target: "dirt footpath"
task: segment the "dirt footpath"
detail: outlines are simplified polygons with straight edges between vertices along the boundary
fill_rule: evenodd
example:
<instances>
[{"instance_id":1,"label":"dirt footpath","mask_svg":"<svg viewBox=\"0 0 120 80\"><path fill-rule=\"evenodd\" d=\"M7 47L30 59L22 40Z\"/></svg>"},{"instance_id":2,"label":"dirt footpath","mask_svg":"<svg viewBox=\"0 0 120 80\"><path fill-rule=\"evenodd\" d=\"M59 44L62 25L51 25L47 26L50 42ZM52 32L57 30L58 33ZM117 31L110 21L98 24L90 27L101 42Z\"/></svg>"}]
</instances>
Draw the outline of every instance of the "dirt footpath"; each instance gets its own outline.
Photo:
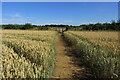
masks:
<instances>
[{"instance_id":1,"label":"dirt footpath","mask_svg":"<svg viewBox=\"0 0 120 80\"><path fill-rule=\"evenodd\" d=\"M57 43L56 47L57 45L56 50L57 54L56 55L56 59L55 70L52 78L73 78L77 75L79 75L77 73L82 70L84 70L84 67L82 67L75 65L75 63L73 59L73 56L69 56L72 54L68 51L69 49L68 45L67 47L66 44L61 35L59 34L57 42Z\"/></svg>"}]
</instances>

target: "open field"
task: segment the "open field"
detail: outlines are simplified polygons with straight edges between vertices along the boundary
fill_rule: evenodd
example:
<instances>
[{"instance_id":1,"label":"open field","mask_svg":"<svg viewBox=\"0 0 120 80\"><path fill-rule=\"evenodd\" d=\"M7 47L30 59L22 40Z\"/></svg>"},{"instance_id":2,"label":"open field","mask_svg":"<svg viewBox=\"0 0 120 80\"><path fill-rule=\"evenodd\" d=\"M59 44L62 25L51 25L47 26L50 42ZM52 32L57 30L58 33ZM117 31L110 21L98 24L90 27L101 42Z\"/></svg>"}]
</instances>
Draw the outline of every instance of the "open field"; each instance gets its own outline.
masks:
<instances>
[{"instance_id":1,"label":"open field","mask_svg":"<svg viewBox=\"0 0 120 80\"><path fill-rule=\"evenodd\" d=\"M114 31L97 31L99 32L95 31L97 32L93 31L82 31L84 32L80 31L82 32L78 31L71 31L71 33L75 34L87 39L92 42L96 45L99 45L109 50L114 51L114 52L119 50L120 48L119 40L119 36L120 32Z\"/></svg>"},{"instance_id":2,"label":"open field","mask_svg":"<svg viewBox=\"0 0 120 80\"><path fill-rule=\"evenodd\" d=\"M3 39L2 50L2 67L3 65L2 73L2 77L5 78L39 78L50 78L48 77L52 75L52 72L54 68L54 64L55 48L56 37L57 33L53 31L33 31L11 30L3 30L3 34L2 41Z\"/></svg>"},{"instance_id":3,"label":"open field","mask_svg":"<svg viewBox=\"0 0 120 80\"><path fill-rule=\"evenodd\" d=\"M64 35L67 40L75 47L77 51L79 51L80 54L78 54L83 60L84 64L87 64L87 66L91 67L92 71L96 77L101 78L116 78L120 77L120 52L119 47L120 49L118 37L118 32L97 32L87 31L89 32L85 31L81 32L77 31L68 31L70 32L65 32L65 34Z\"/></svg>"},{"instance_id":4,"label":"open field","mask_svg":"<svg viewBox=\"0 0 120 80\"><path fill-rule=\"evenodd\" d=\"M24 30L3 30L1 34L2 34L2 53L1 57L2 65L2 78L51 78L52 74L54 79L55 77L62 78L72 78L73 75L76 76L73 71L80 71L86 68L85 67L76 65L77 64L73 61L76 61L80 63L82 62L83 65L89 67L92 73L93 76L97 78L120 78L120 52L119 47L120 49L119 43L118 32L109 31L101 31L97 32L93 31L67 31L62 34L62 36L55 31L44 31ZM75 56L67 56L70 55L74 55L78 56L76 57L80 59L75 60ZM75 49L72 51L66 50L70 48L72 50L73 47ZM66 48L66 44L70 44L71 45ZM79 75L77 75L77 77L79 77ZM57 48L56 46L57 43Z\"/></svg>"}]
</instances>

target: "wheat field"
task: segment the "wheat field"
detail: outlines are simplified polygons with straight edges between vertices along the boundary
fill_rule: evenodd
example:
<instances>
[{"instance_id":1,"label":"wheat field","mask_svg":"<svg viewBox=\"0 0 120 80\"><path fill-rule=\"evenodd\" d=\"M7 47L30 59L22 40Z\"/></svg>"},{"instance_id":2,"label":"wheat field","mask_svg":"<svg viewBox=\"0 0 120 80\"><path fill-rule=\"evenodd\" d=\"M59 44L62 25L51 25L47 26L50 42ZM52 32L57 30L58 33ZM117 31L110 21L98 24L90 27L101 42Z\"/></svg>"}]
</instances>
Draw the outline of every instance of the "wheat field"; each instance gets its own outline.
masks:
<instances>
[{"instance_id":1,"label":"wheat field","mask_svg":"<svg viewBox=\"0 0 120 80\"><path fill-rule=\"evenodd\" d=\"M120 48L119 43L119 36L120 32L114 31L97 31L99 32L95 31L97 32L93 31L82 31L84 32L80 31L82 32L78 31L74 31L72 32L71 30L71 33L78 35L87 39L94 43L94 44L99 45L109 50L114 51L119 51Z\"/></svg>"},{"instance_id":2,"label":"wheat field","mask_svg":"<svg viewBox=\"0 0 120 80\"><path fill-rule=\"evenodd\" d=\"M2 60L2 78L49 78L52 74L54 68L54 64L55 48L56 37L57 33L54 31L34 31L30 30L26 31L22 30L3 30L2 33L3 33L2 36Z\"/></svg>"},{"instance_id":3,"label":"wheat field","mask_svg":"<svg viewBox=\"0 0 120 80\"><path fill-rule=\"evenodd\" d=\"M97 31L99 32L91 31L67 31L69 32L65 32L64 35L67 40L68 41L73 44L73 46L79 51L79 55L81 59L82 58L84 63L85 63L90 67L91 67L93 73L96 77L101 78L118 78L120 75L120 53L119 38L118 36L119 32L107 31L109 32L105 31Z\"/></svg>"},{"instance_id":4,"label":"wheat field","mask_svg":"<svg viewBox=\"0 0 120 80\"><path fill-rule=\"evenodd\" d=\"M2 45L1 43L2 49L2 54L0 55L1 57L2 65L0 68L2 69L0 69L2 73L2 78L50 78L52 75L55 68L55 64L56 46L56 42L58 35L59 34L55 31L43 31L25 30L2 30L2 32L0 34L2 34L2 41L1 39ZM72 47L76 49L78 51L77 55L78 55L82 62L90 68L91 68L92 74L97 78L119 78L120 76L120 52L119 47L120 49L119 42L119 35L118 37L119 32L111 31L67 31L62 34L63 38L63 40L67 40L67 42L72 44Z\"/></svg>"}]
</instances>

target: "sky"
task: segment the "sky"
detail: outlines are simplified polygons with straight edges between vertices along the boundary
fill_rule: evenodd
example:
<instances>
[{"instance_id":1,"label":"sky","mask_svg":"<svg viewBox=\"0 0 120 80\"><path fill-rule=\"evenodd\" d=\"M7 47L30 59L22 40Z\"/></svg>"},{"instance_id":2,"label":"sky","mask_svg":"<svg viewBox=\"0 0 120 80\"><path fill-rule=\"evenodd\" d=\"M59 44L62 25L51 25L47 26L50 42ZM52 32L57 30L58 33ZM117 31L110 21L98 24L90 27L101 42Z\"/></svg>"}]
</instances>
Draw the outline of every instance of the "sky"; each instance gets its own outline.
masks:
<instances>
[{"instance_id":1,"label":"sky","mask_svg":"<svg viewBox=\"0 0 120 80\"><path fill-rule=\"evenodd\" d=\"M116 2L2 2L2 23L5 24L21 24L30 23L38 25L55 24L73 25L79 25L83 24L96 23L100 22L101 23L110 22L112 20L117 20L118 18L118 3Z\"/></svg>"},{"instance_id":2,"label":"sky","mask_svg":"<svg viewBox=\"0 0 120 80\"><path fill-rule=\"evenodd\" d=\"M118 2L120 0L2 0L2 2Z\"/></svg>"}]
</instances>

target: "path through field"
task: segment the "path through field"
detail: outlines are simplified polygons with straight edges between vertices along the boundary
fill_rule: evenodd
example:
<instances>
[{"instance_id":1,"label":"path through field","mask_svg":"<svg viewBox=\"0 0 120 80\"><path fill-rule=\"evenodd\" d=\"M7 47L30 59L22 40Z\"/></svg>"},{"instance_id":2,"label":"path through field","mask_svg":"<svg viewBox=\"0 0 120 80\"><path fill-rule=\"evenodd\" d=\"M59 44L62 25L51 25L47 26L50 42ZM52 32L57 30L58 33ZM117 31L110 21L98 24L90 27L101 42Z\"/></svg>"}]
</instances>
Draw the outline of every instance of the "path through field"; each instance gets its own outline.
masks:
<instances>
[{"instance_id":1,"label":"path through field","mask_svg":"<svg viewBox=\"0 0 120 80\"><path fill-rule=\"evenodd\" d=\"M80 63L77 57L73 56L74 54L71 50L70 52L71 48L67 46L61 35L59 34L57 42L57 46L56 53L57 51L56 57L55 72L54 70L53 78L79 78L83 77L83 72L85 71L85 67L81 66L78 66L78 61L79 63L80 65Z\"/></svg>"}]
</instances>

